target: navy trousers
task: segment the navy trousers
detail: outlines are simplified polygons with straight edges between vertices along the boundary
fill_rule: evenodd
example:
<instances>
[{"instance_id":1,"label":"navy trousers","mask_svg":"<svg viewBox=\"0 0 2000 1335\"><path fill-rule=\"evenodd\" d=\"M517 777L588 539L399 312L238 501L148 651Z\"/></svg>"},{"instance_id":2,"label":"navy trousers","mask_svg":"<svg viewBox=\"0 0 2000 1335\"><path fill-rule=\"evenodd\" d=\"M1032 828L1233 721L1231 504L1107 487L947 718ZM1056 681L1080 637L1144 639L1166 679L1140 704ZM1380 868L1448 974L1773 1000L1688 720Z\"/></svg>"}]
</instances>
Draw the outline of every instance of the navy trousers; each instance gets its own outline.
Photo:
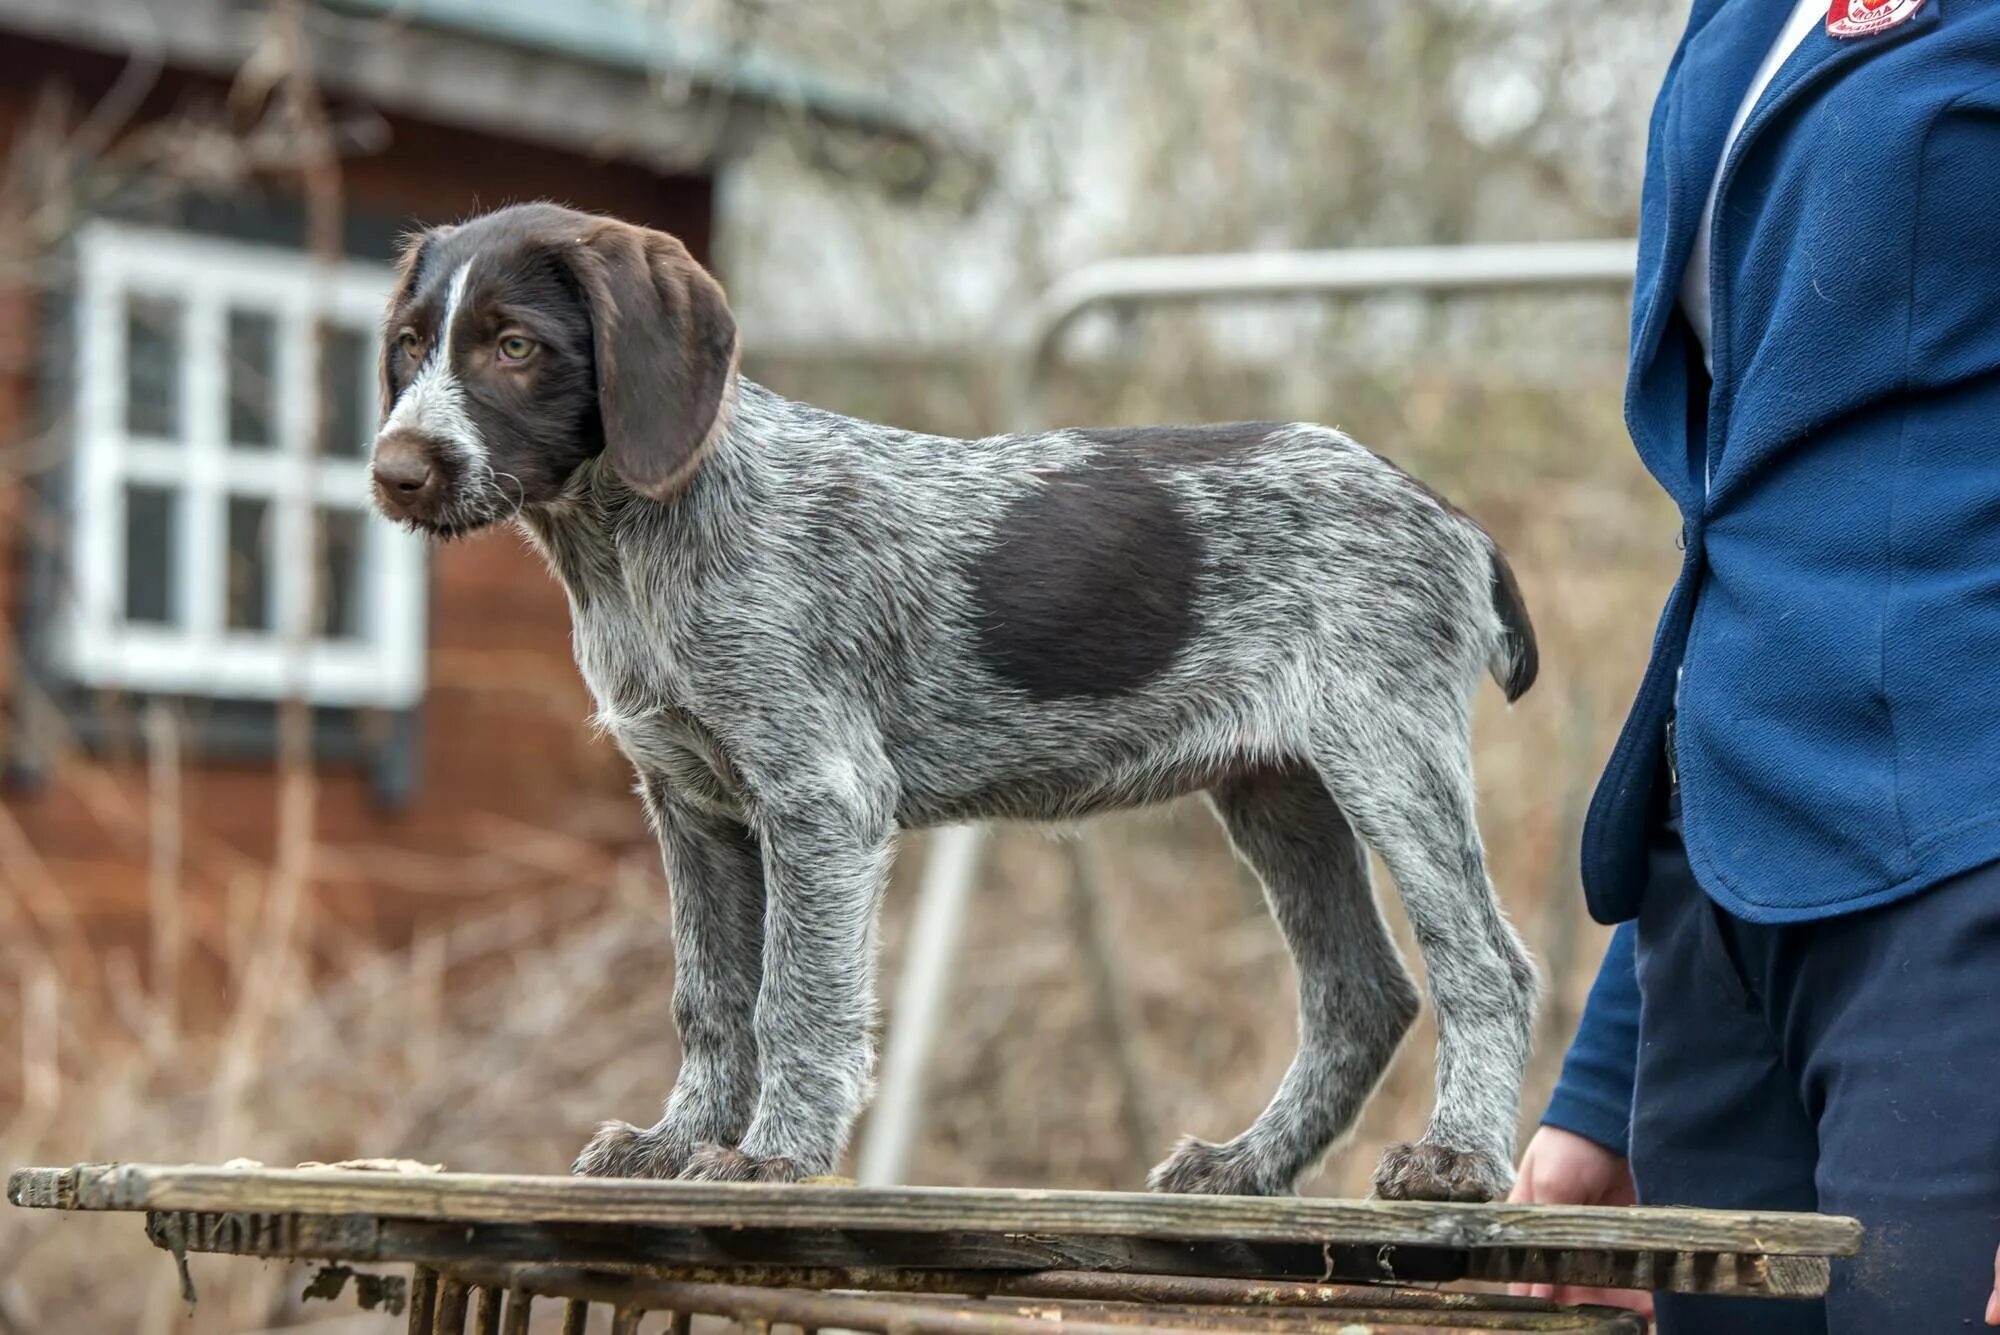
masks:
<instances>
[{"instance_id":1,"label":"navy trousers","mask_svg":"<svg viewBox=\"0 0 2000 1335\"><path fill-rule=\"evenodd\" d=\"M1860 1256L1834 1262L1828 1297L1810 1302L1658 1296L1660 1335L1904 1332L1914 1335L1979 1329L2000 1236L2000 865L1980 868L1881 909L1799 924L1754 925L1724 912L1698 887L1681 844L1676 811L1669 809L1656 830L1637 937L1641 1027L1631 1138L1631 1163L1642 1203L1740 1209L1815 1210L1858 1217L1868 1233Z\"/></svg>"}]
</instances>

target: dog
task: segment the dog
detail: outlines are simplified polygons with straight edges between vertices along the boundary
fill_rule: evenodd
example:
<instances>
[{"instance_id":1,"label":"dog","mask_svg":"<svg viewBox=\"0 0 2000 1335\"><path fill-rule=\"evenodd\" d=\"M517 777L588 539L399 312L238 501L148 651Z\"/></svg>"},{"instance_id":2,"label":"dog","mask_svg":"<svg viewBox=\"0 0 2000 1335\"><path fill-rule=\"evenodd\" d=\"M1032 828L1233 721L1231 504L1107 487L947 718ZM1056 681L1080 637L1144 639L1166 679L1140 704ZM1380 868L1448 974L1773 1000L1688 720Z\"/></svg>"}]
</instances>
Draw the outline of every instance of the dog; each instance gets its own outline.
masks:
<instances>
[{"instance_id":1,"label":"dog","mask_svg":"<svg viewBox=\"0 0 2000 1335\"><path fill-rule=\"evenodd\" d=\"M681 1069L655 1125L603 1124L573 1164L580 1175L784 1182L833 1171L871 1086L876 915L897 831L972 820L1064 821L1203 792L1263 887L1299 972L1299 1048L1274 1097L1249 1129L1221 1144L1185 1137L1148 1178L1157 1191L1287 1195L1350 1128L1416 1015L1420 1000L1371 891L1367 847L1391 869L1421 949L1438 1026L1436 1107L1420 1139L1387 1150L1373 1180L1383 1199L1485 1200L1505 1195L1537 986L1531 959L1497 905L1476 824L1468 726L1479 677L1492 674L1511 702L1533 684L1539 652L1518 585L1491 537L1430 490L1334 429L1285 423L1027 433L964 442L873 424L789 401L739 374L737 329L722 287L671 236L549 204L522 204L411 237L386 315L372 492L385 516L440 539L512 522L540 549L571 602L575 655L603 728L628 757L671 884Z\"/></svg>"}]
</instances>

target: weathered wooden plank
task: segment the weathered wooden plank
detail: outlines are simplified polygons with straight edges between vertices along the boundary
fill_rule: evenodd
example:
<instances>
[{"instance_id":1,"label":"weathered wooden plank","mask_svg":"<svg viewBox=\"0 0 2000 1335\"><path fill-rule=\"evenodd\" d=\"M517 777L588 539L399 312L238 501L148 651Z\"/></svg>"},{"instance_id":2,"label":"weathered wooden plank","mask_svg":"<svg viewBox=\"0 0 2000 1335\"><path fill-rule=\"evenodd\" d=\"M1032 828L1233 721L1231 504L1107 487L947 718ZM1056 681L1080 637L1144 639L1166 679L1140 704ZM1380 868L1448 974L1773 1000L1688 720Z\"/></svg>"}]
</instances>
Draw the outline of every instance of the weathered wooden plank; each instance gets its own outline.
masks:
<instances>
[{"instance_id":1,"label":"weathered wooden plank","mask_svg":"<svg viewBox=\"0 0 2000 1335\"><path fill-rule=\"evenodd\" d=\"M86 1165L71 1169L29 1168L15 1170L9 1174L8 1197L10 1203L23 1208L66 1209L79 1208L74 1196L75 1186Z\"/></svg>"},{"instance_id":2,"label":"weathered wooden plank","mask_svg":"<svg viewBox=\"0 0 2000 1335\"><path fill-rule=\"evenodd\" d=\"M1853 1255L1862 1230L1853 1219L1808 1214L1653 1208L1467 1204L931 1188L880 1189L758 1184L726 1184L463 1174L408 1175L334 1170L226 1169L198 1166L86 1165L70 1169L20 1169L9 1176L9 1199L20 1205L83 1209L336 1214L475 1222L586 1222L715 1228L798 1228L941 1232L989 1232L1257 1242L1395 1244L1475 1250L1502 1247L1814 1256Z\"/></svg>"},{"instance_id":3,"label":"weathered wooden plank","mask_svg":"<svg viewBox=\"0 0 2000 1335\"><path fill-rule=\"evenodd\" d=\"M480 1260L590 1267L739 1269L746 1266L1023 1272L1053 1270L1391 1282L1442 1282L1469 1277L1465 1252L1403 1246L1336 1244L1270 1244L1118 1238L1075 1238L1023 1233L910 1233L581 1224L497 1224L344 1216L258 1215L253 1218L282 1221L275 1227L222 1229L209 1226L210 1216L186 1212L148 1212L147 1233L154 1245L173 1251L354 1262L441 1264Z\"/></svg>"},{"instance_id":4,"label":"weathered wooden plank","mask_svg":"<svg viewBox=\"0 0 2000 1335\"><path fill-rule=\"evenodd\" d=\"M963 1293L983 1292L1022 1274L1056 1272L1383 1284L1429 1283L1468 1279L1769 1296L1813 1296L1825 1291L1829 1274L1826 1258L1502 1248L1463 1252L1411 1246L1220 1243L1016 1234L914 1234L804 1230L667 1228L592 1224L478 1224L349 1216L252 1215L259 1227L225 1226L242 1217L149 1211L146 1232L154 1244L170 1251L449 1267L473 1263L524 1263L633 1271L674 1280L812 1288L871 1288Z\"/></svg>"}]
</instances>

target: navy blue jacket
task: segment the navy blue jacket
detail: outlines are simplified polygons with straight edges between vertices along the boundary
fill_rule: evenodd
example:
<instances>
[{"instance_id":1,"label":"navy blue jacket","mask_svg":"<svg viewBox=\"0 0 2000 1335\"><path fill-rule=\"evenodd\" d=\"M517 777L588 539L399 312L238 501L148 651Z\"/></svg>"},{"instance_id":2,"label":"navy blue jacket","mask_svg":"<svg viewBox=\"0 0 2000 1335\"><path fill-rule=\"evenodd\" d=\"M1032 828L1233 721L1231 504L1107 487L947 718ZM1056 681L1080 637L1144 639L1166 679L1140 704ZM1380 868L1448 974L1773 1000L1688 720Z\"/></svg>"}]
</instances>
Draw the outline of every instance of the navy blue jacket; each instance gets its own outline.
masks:
<instances>
[{"instance_id":1,"label":"navy blue jacket","mask_svg":"<svg viewBox=\"0 0 2000 1335\"><path fill-rule=\"evenodd\" d=\"M1700 885L1728 911L1754 922L1804 921L1885 903L2000 857L2000 0L1927 0L1911 20L1874 36L1844 40L1815 29L1766 91L1728 156L1712 234L1712 384L1676 296L1733 115L1792 8L1788 0L1698 0L1654 112L1644 188L1626 417L1641 458L1680 508L1684 554L1637 697L1591 806L1581 853L1587 903L1601 922L1632 919L1643 891L1648 827L1658 812L1665 725L1673 714L1686 846ZM1598 1104L1626 1103L1637 1008L1626 928L1595 991L1567 1073L1549 1120L1569 1125L1579 1090L1589 1084ZM1587 1076L1607 1062L1629 1073L1623 1091Z\"/></svg>"}]
</instances>

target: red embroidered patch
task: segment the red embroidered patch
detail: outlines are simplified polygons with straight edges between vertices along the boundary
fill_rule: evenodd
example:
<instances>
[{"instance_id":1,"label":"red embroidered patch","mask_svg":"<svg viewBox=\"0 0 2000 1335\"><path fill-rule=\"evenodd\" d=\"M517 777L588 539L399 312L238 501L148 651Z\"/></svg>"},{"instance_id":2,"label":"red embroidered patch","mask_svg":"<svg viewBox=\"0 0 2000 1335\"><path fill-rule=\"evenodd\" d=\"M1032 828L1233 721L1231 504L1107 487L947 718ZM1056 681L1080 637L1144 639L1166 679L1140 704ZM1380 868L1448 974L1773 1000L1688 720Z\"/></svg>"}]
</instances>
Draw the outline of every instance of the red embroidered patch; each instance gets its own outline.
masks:
<instances>
[{"instance_id":1,"label":"red embroidered patch","mask_svg":"<svg viewBox=\"0 0 2000 1335\"><path fill-rule=\"evenodd\" d=\"M1826 30L1835 38L1854 38L1875 35L1900 25L1915 15L1926 0L1832 0Z\"/></svg>"}]
</instances>

